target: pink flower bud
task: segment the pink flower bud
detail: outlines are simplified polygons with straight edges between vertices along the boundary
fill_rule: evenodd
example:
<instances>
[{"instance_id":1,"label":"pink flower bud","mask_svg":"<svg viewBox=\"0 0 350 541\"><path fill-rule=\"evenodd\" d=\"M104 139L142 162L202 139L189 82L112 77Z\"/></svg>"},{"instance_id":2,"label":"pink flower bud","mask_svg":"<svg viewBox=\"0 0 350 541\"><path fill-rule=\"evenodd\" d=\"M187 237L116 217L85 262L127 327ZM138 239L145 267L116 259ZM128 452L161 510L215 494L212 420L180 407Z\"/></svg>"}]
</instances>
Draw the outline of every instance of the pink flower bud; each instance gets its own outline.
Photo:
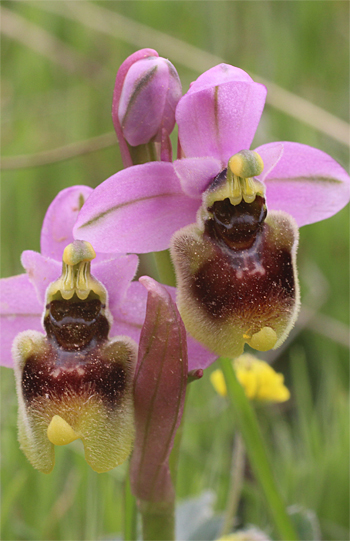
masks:
<instances>
[{"instance_id":1,"label":"pink flower bud","mask_svg":"<svg viewBox=\"0 0 350 541\"><path fill-rule=\"evenodd\" d=\"M124 139L131 147L146 144L155 137L159 143L164 136L163 132L170 134L175 124L175 108L182 94L181 83L175 68L169 61L158 56L157 52L150 49L144 49L132 55L123 63L118 72L114 92L112 112L113 121L119 142Z\"/></svg>"},{"instance_id":2,"label":"pink flower bud","mask_svg":"<svg viewBox=\"0 0 350 541\"><path fill-rule=\"evenodd\" d=\"M141 333L138 362L136 370L134 389L136 436L131 463L130 479L133 494L140 500L151 502L169 502L175 497L169 469L169 457L173 444L176 431L180 423L183 411L188 373L186 337L185 329L175 304L166 289L151 278L143 277L141 281L148 291L146 319Z\"/></svg>"}]
</instances>

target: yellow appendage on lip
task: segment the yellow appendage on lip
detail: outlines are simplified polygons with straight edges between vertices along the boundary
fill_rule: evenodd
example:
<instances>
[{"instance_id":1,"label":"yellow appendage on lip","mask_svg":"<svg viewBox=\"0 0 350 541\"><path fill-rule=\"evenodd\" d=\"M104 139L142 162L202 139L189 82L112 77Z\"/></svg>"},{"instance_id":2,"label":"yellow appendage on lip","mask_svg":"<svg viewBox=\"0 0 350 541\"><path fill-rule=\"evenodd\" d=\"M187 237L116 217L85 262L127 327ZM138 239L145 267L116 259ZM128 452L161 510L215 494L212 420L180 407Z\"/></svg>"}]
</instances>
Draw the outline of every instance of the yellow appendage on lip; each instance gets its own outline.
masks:
<instances>
[{"instance_id":1,"label":"yellow appendage on lip","mask_svg":"<svg viewBox=\"0 0 350 541\"><path fill-rule=\"evenodd\" d=\"M54 415L48 427L47 432L48 439L55 445L60 446L66 445L74 441L80 437L74 430L63 418L58 415Z\"/></svg>"},{"instance_id":2,"label":"yellow appendage on lip","mask_svg":"<svg viewBox=\"0 0 350 541\"><path fill-rule=\"evenodd\" d=\"M261 351L267 351L273 348L277 341L277 335L275 331L270 327L263 327L260 331L256 333L251 336L244 334L243 337L246 342L254 349Z\"/></svg>"}]
</instances>

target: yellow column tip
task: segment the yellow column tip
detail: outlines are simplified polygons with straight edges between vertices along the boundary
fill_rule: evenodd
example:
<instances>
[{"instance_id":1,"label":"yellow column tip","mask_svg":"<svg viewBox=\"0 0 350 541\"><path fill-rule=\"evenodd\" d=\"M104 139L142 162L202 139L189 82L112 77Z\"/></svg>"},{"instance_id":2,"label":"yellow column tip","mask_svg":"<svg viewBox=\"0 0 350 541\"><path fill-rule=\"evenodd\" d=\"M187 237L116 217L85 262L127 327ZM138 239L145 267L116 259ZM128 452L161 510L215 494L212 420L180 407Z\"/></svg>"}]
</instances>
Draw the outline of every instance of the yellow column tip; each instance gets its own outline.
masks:
<instances>
[{"instance_id":1,"label":"yellow column tip","mask_svg":"<svg viewBox=\"0 0 350 541\"><path fill-rule=\"evenodd\" d=\"M70 266L74 266L84 261L89 261L93 260L96 256L96 254L91 244L86 241L81 241L77 240L72 243L66 246L64 250L62 259L64 263Z\"/></svg>"},{"instance_id":2,"label":"yellow column tip","mask_svg":"<svg viewBox=\"0 0 350 541\"><path fill-rule=\"evenodd\" d=\"M243 172L245 163L243 158L240 154L236 154L229 159L228 165L233 174L237 176L241 177Z\"/></svg>"},{"instance_id":3,"label":"yellow column tip","mask_svg":"<svg viewBox=\"0 0 350 541\"><path fill-rule=\"evenodd\" d=\"M260 175L263 170L264 166L263 160L259 154L254 151L247 150L243 150L230 158L228 162L228 167L234 175L243 178L249 178L254 177Z\"/></svg>"}]
</instances>

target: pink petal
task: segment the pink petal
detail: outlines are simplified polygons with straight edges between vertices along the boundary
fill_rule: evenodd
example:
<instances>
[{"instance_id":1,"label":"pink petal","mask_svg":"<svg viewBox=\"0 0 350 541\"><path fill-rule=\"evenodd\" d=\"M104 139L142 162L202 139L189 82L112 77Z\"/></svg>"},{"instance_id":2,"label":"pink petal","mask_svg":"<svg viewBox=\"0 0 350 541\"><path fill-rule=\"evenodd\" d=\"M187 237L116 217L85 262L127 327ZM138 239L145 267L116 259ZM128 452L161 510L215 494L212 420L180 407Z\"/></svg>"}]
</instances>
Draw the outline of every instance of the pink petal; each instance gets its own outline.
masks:
<instances>
[{"instance_id":1,"label":"pink petal","mask_svg":"<svg viewBox=\"0 0 350 541\"><path fill-rule=\"evenodd\" d=\"M118 116L119 103L124 80L128 71L133 64L139 60L151 56L158 56L158 53L154 50L145 48L138 51L128 57L121 65L117 73L113 95L112 112L112 118L117 137L123 163L124 167L132 166L132 162L126 141L124 140Z\"/></svg>"},{"instance_id":2,"label":"pink petal","mask_svg":"<svg viewBox=\"0 0 350 541\"><path fill-rule=\"evenodd\" d=\"M230 157L241 150L249 149L261 116L265 101L266 89L263 85L257 83L245 81L230 81L218 85L214 84L196 92L192 90L180 99L176 112L176 118L179 128L179 138L184 156L191 157L211 156L221 161L222 168L226 167Z\"/></svg>"},{"instance_id":3,"label":"pink petal","mask_svg":"<svg viewBox=\"0 0 350 541\"><path fill-rule=\"evenodd\" d=\"M56 280L61 276L62 264L55 260L44 256L36 252L27 250L23 252L21 256L21 262L27 273L29 280L33 286L40 303L44 306L46 290L49 284Z\"/></svg>"},{"instance_id":4,"label":"pink petal","mask_svg":"<svg viewBox=\"0 0 350 541\"><path fill-rule=\"evenodd\" d=\"M74 240L72 231L80 209L85 201L93 190L87 186L74 186L63 190L58 194L49 207L44 218L41 234L41 253L45 256L61 261L64 248Z\"/></svg>"},{"instance_id":5,"label":"pink petal","mask_svg":"<svg viewBox=\"0 0 350 541\"><path fill-rule=\"evenodd\" d=\"M189 89L187 93L188 94L202 90L210 87L219 85L226 82L239 81L247 81L251 83L252 79L246 72L239 68L223 63L208 70L199 76L196 81L192 82Z\"/></svg>"},{"instance_id":6,"label":"pink petal","mask_svg":"<svg viewBox=\"0 0 350 541\"><path fill-rule=\"evenodd\" d=\"M172 164L165 162L151 162L123 170L108 179L96 188L80 212L74 230L75 238L91 242L95 249L104 252L133 252L140 253L163 250L169 246L171 236L177 230L190 223L195 222L196 212L199 206L199 202L191 199L184 195Z\"/></svg>"},{"instance_id":7,"label":"pink petal","mask_svg":"<svg viewBox=\"0 0 350 541\"><path fill-rule=\"evenodd\" d=\"M206 349L203 345L198 342L187 333L188 364L188 370L190 371L195 370L200 368L204 369L211 365L218 357L217 354L213 353ZM171 296L174 302L176 301L176 288L169 286L164 286Z\"/></svg>"},{"instance_id":8,"label":"pink petal","mask_svg":"<svg viewBox=\"0 0 350 541\"><path fill-rule=\"evenodd\" d=\"M110 337L125 335L129 336L135 340L138 344L146 312L147 292L143 286L138 282L132 282L128 289L124 300L121 305L112 307L113 324L110 333Z\"/></svg>"},{"instance_id":9,"label":"pink petal","mask_svg":"<svg viewBox=\"0 0 350 541\"><path fill-rule=\"evenodd\" d=\"M269 210L282 210L292 215L300 226L316 222L331 216L340 210L348 203L350 196L349 190L350 186L350 178L346 171L334 160L330 156L319 150L302 144L290 142L283 142L284 152L282 157L275 167L268 175L265 180L267 189L266 194L267 205Z\"/></svg>"},{"instance_id":10,"label":"pink petal","mask_svg":"<svg viewBox=\"0 0 350 541\"><path fill-rule=\"evenodd\" d=\"M26 274L22 274L14 277L1 279L0 284L0 310L1 318L0 351L0 363L2 366L13 367L11 352L12 343L17 334L26 330L32 330L44 332L41 323L41 318L44 306L40 304L35 291Z\"/></svg>"},{"instance_id":11,"label":"pink petal","mask_svg":"<svg viewBox=\"0 0 350 541\"><path fill-rule=\"evenodd\" d=\"M200 158L186 158L177 160L173 163L175 171L180 181L183 190L185 194L192 198L201 199L203 193L207 188L209 184L217 175L222 170L221 161L211 157L202 157Z\"/></svg>"},{"instance_id":12,"label":"pink petal","mask_svg":"<svg viewBox=\"0 0 350 541\"><path fill-rule=\"evenodd\" d=\"M138 265L138 257L133 254L129 255L111 256L109 260L105 260L101 262L95 263L93 260L91 267L92 274L104 285L108 292L109 307L111 311L120 304L121 304L125 297L128 287L136 272Z\"/></svg>"},{"instance_id":13,"label":"pink petal","mask_svg":"<svg viewBox=\"0 0 350 541\"><path fill-rule=\"evenodd\" d=\"M271 143L263 145L254 150L260 155L263 160L264 166L263 172L258 176L256 178L263 182L270 172L277 164L281 158L284 150L283 143L277 142L279 143Z\"/></svg>"},{"instance_id":14,"label":"pink petal","mask_svg":"<svg viewBox=\"0 0 350 541\"><path fill-rule=\"evenodd\" d=\"M200 368L205 369L218 359L218 355L214 353L209 351L201 344L193 338L187 333L188 362L188 371L196 370Z\"/></svg>"}]
</instances>

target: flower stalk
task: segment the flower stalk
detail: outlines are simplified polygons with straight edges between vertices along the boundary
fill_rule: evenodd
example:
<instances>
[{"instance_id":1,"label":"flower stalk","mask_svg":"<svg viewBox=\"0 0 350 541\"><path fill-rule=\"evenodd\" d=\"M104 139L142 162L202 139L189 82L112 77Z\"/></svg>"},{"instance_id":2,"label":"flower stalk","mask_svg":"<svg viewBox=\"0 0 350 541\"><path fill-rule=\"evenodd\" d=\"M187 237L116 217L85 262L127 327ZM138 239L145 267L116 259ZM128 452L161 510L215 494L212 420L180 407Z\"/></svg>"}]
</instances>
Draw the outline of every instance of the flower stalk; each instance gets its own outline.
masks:
<instances>
[{"instance_id":1,"label":"flower stalk","mask_svg":"<svg viewBox=\"0 0 350 541\"><path fill-rule=\"evenodd\" d=\"M256 416L252 407L247 398L243 388L240 384L233 369L231 359L227 358L220 358L220 365L225 378L228 396L235 419L243 438L250 463L267 502L270 513L276 528L282 541L295 541L298 539L282 498L275 481L263 439L258 424Z\"/></svg>"},{"instance_id":2,"label":"flower stalk","mask_svg":"<svg viewBox=\"0 0 350 541\"><path fill-rule=\"evenodd\" d=\"M174 267L168 250L158 252L154 252L153 254L157 269L160 281L164 284L171 286L176 286L176 277Z\"/></svg>"},{"instance_id":3,"label":"flower stalk","mask_svg":"<svg viewBox=\"0 0 350 541\"><path fill-rule=\"evenodd\" d=\"M133 165L141 164L149 162L158 161L160 158L160 149L157 148L157 144L154 140L150 140L148 143L136 146L127 145L130 153L130 155Z\"/></svg>"},{"instance_id":4,"label":"flower stalk","mask_svg":"<svg viewBox=\"0 0 350 541\"><path fill-rule=\"evenodd\" d=\"M139 507L142 517L142 537L143 541L171 541L175 540L175 497L173 501L165 502L151 502L143 501L139 503Z\"/></svg>"},{"instance_id":5,"label":"flower stalk","mask_svg":"<svg viewBox=\"0 0 350 541\"><path fill-rule=\"evenodd\" d=\"M230 482L230 485L224 519L224 523L221 532L220 537L227 535L231 532L235 524L235 520L243 486L244 479L245 457L245 447L241 433L238 430L235 436L232 458Z\"/></svg>"},{"instance_id":6,"label":"flower stalk","mask_svg":"<svg viewBox=\"0 0 350 541\"><path fill-rule=\"evenodd\" d=\"M130 482L129 476L127 475L125 480L124 491L124 541L136 541L137 537L137 510L136 501L131 491Z\"/></svg>"}]
</instances>

